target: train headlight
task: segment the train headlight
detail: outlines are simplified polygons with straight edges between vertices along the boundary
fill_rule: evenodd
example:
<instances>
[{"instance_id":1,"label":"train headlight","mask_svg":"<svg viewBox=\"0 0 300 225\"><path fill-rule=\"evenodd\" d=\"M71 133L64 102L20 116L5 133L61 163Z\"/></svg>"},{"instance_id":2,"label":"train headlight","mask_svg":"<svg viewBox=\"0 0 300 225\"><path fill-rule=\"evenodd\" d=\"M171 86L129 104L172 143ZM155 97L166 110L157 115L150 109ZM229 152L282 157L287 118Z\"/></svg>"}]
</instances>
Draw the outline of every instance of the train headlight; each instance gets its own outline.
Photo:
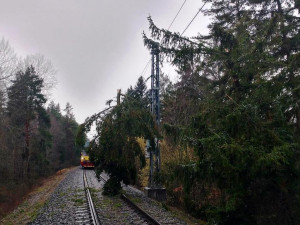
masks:
<instances>
[{"instance_id":1,"label":"train headlight","mask_svg":"<svg viewBox=\"0 0 300 225\"><path fill-rule=\"evenodd\" d=\"M81 160L84 160L84 157L81 157Z\"/></svg>"}]
</instances>

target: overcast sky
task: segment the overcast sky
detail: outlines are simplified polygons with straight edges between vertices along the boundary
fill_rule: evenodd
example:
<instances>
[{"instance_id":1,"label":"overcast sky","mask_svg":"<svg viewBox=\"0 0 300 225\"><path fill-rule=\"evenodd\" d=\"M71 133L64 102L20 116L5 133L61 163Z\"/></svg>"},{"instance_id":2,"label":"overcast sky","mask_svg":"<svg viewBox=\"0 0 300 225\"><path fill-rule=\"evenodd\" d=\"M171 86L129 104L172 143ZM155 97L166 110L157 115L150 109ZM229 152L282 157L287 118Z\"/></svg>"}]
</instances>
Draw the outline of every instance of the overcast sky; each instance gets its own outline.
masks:
<instances>
[{"instance_id":1,"label":"overcast sky","mask_svg":"<svg viewBox=\"0 0 300 225\"><path fill-rule=\"evenodd\" d=\"M71 103L77 121L81 123L89 116L104 108L106 100L116 97L117 89L126 90L130 85L134 85L148 61L150 57L149 51L143 46L142 31L148 32L148 25L147 16L151 15L156 25L162 28L168 27L178 11L184 0L46 0L0 0L1 5L0 12L0 37L7 39L18 54L24 56L39 53L50 59L58 71L56 75L58 83L54 90L51 98L63 108L67 101ZM187 0L187 1L170 30L182 32L203 4L201 0ZM185 36L195 36L199 32L206 33L209 20L200 13L186 32ZM175 72L168 69L167 73L174 79L176 76ZM149 76L150 70L148 70L145 77Z\"/></svg>"}]
</instances>

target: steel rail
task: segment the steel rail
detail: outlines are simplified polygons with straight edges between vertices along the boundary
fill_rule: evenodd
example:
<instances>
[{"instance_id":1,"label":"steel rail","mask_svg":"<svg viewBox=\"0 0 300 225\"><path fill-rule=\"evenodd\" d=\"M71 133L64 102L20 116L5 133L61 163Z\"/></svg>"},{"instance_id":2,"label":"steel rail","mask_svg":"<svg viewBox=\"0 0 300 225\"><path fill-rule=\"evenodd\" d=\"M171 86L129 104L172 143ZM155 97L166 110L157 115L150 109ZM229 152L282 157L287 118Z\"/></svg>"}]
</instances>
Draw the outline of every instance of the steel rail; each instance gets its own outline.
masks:
<instances>
[{"instance_id":1,"label":"steel rail","mask_svg":"<svg viewBox=\"0 0 300 225\"><path fill-rule=\"evenodd\" d=\"M122 199L131 207L140 214L149 222L154 225L161 225L161 223L160 223L152 217L146 212L143 210L129 199L125 194L121 194L121 199Z\"/></svg>"},{"instance_id":2,"label":"steel rail","mask_svg":"<svg viewBox=\"0 0 300 225\"><path fill-rule=\"evenodd\" d=\"M86 176L86 172L84 169L83 173L83 177L84 185L86 193L86 195L88 202L89 207L92 219L93 224L96 225L101 225L100 220L99 222L98 217L93 203L89 189L89 188Z\"/></svg>"},{"instance_id":3,"label":"steel rail","mask_svg":"<svg viewBox=\"0 0 300 225\"><path fill-rule=\"evenodd\" d=\"M139 214L147 220L150 224L157 225L161 225L161 223L160 223L151 216L146 212L138 206L132 201L124 194L121 194L120 197L122 200L132 208ZM100 175L99 177L102 181L106 182L108 180Z\"/></svg>"}]
</instances>

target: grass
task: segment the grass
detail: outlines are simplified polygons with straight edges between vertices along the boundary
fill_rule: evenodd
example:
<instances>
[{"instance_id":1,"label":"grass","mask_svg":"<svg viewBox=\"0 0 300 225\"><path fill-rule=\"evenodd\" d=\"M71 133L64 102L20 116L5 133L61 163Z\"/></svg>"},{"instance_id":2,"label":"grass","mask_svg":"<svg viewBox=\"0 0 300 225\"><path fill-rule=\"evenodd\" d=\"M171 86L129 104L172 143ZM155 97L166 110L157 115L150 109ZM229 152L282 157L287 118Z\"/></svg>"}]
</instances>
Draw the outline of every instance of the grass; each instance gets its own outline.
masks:
<instances>
[{"instance_id":1,"label":"grass","mask_svg":"<svg viewBox=\"0 0 300 225\"><path fill-rule=\"evenodd\" d=\"M88 187L90 188L88 188L91 193L94 193L99 192L101 191L94 188Z\"/></svg>"},{"instance_id":2,"label":"grass","mask_svg":"<svg viewBox=\"0 0 300 225\"><path fill-rule=\"evenodd\" d=\"M140 198L131 198L130 200L135 203L141 203L142 202Z\"/></svg>"},{"instance_id":3,"label":"grass","mask_svg":"<svg viewBox=\"0 0 300 225\"><path fill-rule=\"evenodd\" d=\"M102 202L103 205L106 206L112 205L113 201L111 199L105 198L104 198Z\"/></svg>"},{"instance_id":4,"label":"grass","mask_svg":"<svg viewBox=\"0 0 300 225\"><path fill-rule=\"evenodd\" d=\"M34 207L34 210L31 211L27 214L30 216L30 220L32 221L35 220L38 215L39 212L41 208L45 205L47 201L45 202L41 202L37 203Z\"/></svg>"},{"instance_id":5,"label":"grass","mask_svg":"<svg viewBox=\"0 0 300 225\"><path fill-rule=\"evenodd\" d=\"M168 211L170 211L170 209L166 203L162 202L161 205L161 207Z\"/></svg>"},{"instance_id":6,"label":"grass","mask_svg":"<svg viewBox=\"0 0 300 225\"><path fill-rule=\"evenodd\" d=\"M63 197L67 194L64 192L60 192L59 195L61 197Z\"/></svg>"},{"instance_id":7,"label":"grass","mask_svg":"<svg viewBox=\"0 0 300 225\"><path fill-rule=\"evenodd\" d=\"M122 205L122 203L118 202L119 203L115 203L111 206L116 209L116 208L120 208Z\"/></svg>"},{"instance_id":8,"label":"grass","mask_svg":"<svg viewBox=\"0 0 300 225\"><path fill-rule=\"evenodd\" d=\"M78 193L79 192L83 192L85 190L83 189L78 188L76 189L75 190L70 188L70 190L69 191Z\"/></svg>"},{"instance_id":9,"label":"grass","mask_svg":"<svg viewBox=\"0 0 300 225\"><path fill-rule=\"evenodd\" d=\"M172 215L183 221L184 221L189 225L207 225L207 222L203 221L204 220L197 219L178 209L174 207L167 205L165 206L169 209L167 210L172 213ZM162 207L164 207L163 205Z\"/></svg>"},{"instance_id":10,"label":"grass","mask_svg":"<svg viewBox=\"0 0 300 225\"><path fill-rule=\"evenodd\" d=\"M62 204L58 206L60 209L64 209L66 206L66 204Z\"/></svg>"},{"instance_id":11,"label":"grass","mask_svg":"<svg viewBox=\"0 0 300 225\"><path fill-rule=\"evenodd\" d=\"M75 204L76 206L80 206L84 204L85 202L85 200L81 198L73 198L72 200Z\"/></svg>"}]
</instances>

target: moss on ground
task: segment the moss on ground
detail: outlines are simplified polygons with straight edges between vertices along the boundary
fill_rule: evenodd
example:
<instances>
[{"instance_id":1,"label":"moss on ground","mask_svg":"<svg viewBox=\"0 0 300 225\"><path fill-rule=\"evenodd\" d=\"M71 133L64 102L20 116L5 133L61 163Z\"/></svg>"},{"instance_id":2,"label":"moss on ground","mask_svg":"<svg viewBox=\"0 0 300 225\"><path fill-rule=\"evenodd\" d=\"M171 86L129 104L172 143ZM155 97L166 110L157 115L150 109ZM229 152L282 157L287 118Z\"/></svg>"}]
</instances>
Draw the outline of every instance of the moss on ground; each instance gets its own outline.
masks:
<instances>
[{"instance_id":1,"label":"moss on ground","mask_svg":"<svg viewBox=\"0 0 300 225\"><path fill-rule=\"evenodd\" d=\"M81 198L73 198L72 200L75 204L76 206L80 206L84 204L85 202L85 200Z\"/></svg>"}]
</instances>

